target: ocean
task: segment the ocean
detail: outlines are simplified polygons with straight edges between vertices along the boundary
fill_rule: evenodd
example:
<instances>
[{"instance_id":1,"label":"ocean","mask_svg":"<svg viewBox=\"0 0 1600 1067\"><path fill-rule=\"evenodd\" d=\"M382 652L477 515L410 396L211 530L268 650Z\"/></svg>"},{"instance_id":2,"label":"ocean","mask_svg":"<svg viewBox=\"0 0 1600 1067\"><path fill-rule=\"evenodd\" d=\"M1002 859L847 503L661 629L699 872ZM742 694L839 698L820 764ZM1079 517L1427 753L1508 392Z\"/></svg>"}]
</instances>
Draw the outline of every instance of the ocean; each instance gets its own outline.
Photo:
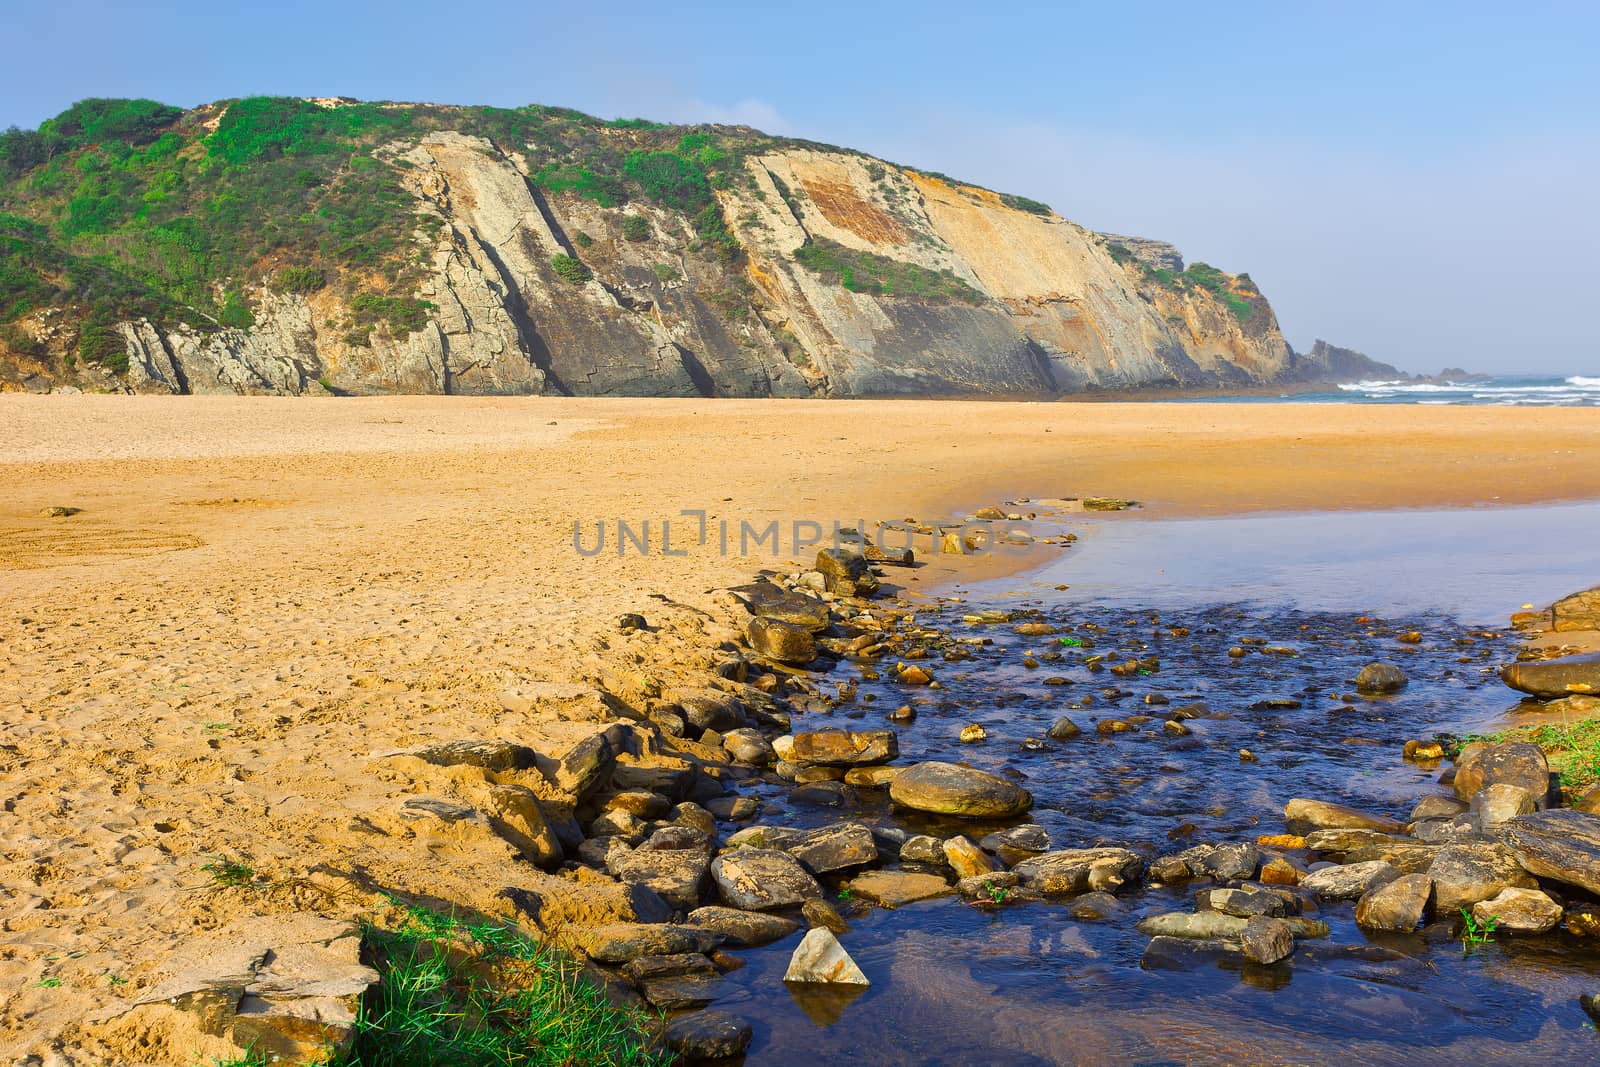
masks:
<instances>
[{"instance_id":1,"label":"ocean","mask_svg":"<svg viewBox=\"0 0 1600 1067\"><path fill-rule=\"evenodd\" d=\"M1456 382L1429 382L1369 380L1339 385L1334 390L1272 396L1254 396L1231 398L1207 398L1254 402L1409 404L1471 406L1600 406L1600 376L1497 376L1476 380Z\"/></svg>"}]
</instances>

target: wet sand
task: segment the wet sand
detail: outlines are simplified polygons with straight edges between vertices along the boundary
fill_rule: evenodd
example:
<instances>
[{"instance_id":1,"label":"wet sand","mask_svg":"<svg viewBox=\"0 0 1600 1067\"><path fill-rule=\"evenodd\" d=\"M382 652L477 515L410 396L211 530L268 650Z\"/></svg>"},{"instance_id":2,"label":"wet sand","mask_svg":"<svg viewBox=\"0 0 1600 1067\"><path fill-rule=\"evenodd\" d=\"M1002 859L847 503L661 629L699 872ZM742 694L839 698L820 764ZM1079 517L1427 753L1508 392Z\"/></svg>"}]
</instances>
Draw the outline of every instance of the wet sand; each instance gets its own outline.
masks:
<instances>
[{"instance_id":1,"label":"wet sand","mask_svg":"<svg viewBox=\"0 0 1600 1067\"><path fill-rule=\"evenodd\" d=\"M394 827L393 805L420 788L470 795L472 783L397 772L370 755L442 738L502 736L556 752L583 731L591 693L708 666L733 617L714 591L804 554L730 554L674 537L682 556L574 552L573 523L677 519L680 509L705 509L712 521L931 519L1016 497L1117 496L1143 500L1147 516L1552 502L1600 496L1600 419L1593 410L1320 406L396 398L353 400L0 396L0 706L7 827L0 856L0 1058L46 1049L152 984L173 944L243 914L310 906L294 893L210 892L202 866L219 853L246 857L264 878L293 879L321 865L362 868L374 882L476 907L494 908L510 854ZM1044 546L1025 554L935 561L899 579L910 592L1044 564L1063 550ZM655 629L619 635L612 620L623 611L642 611ZM82 509L65 519L40 516L51 505Z\"/></svg>"}]
</instances>

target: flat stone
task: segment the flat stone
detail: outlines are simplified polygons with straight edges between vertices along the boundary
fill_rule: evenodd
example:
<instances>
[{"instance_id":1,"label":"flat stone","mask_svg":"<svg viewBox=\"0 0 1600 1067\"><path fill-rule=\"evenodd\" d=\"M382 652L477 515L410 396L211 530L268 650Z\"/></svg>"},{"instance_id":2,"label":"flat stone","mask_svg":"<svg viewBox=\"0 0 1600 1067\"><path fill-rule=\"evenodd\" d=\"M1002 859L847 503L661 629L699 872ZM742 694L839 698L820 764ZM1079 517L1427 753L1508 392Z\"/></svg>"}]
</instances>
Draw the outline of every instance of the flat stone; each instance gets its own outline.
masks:
<instances>
[{"instance_id":1,"label":"flat stone","mask_svg":"<svg viewBox=\"0 0 1600 1067\"><path fill-rule=\"evenodd\" d=\"M1544 808L1550 787L1550 770L1543 750L1540 746L1526 742L1503 742L1495 744L1480 743L1467 745L1458 756L1452 788L1459 799L1469 801L1482 789L1490 785L1508 784L1522 787L1532 796L1537 807Z\"/></svg>"},{"instance_id":2,"label":"flat stone","mask_svg":"<svg viewBox=\"0 0 1600 1067\"><path fill-rule=\"evenodd\" d=\"M1585 631L1600 631L1600 587L1595 587L1563 598L1555 602L1551 607L1552 627L1556 632Z\"/></svg>"},{"instance_id":3,"label":"flat stone","mask_svg":"<svg viewBox=\"0 0 1600 1067\"><path fill-rule=\"evenodd\" d=\"M1455 844L1443 847L1428 872L1433 879L1436 911L1443 916L1455 916L1459 910L1498 895L1505 888L1537 888L1537 882L1523 869L1513 849L1496 843ZM1515 824L1513 819L1501 832Z\"/></svg>"},{"instance_id":4,"label":"flat stone","mask_svg":"<svg viewBox=\"0 0 1600 1067\"><path fill-rule=\"evenodd\" d=\"M1583 888L1593 894L1600 895L1600 815L1571 809L1554 809L1510 819L1500 827L1498 836L1510 849L1521 867L1535 875Z\"/></svg>"},{"instance_id":5,"label":"flat stone","mask_svg":"<svg viewBox=\"0 0 1600 1067\"><path fill-rule=\"evenodd\" d=\"M688 1062L698 1062L731 1059L740 1055L747 1049L752 1039L753 1031L749 1023L726 1012L718 1011L700 1011L674 1017L667 1022L663 1038L669 1049Z\"/></svg>"},{"instance_id":6,"label":"flat stone","mask_svg":"<svg viewBox=\"0 0 1600 1067\"><path fill-rule=\"evenodd\" d=\"M1223 888L1202 890L1196 896L1198 910L1212 910L1239 917L1247 918L1252 916L1281 917L1286 914L1287 905L1283 896L1276 892L1249 888Z\"/></svg>"},{"instance_id":7,"label":"flat stone","mask_svg":"<svg viewBox=\"0 0 1600 1067\"><path fill-rule=\"evenodd\" d=\"M881 766L851 767L845 771L843 780L846 784L860 788L886 788L900 772L901 768L879 765Z\"/></svg>"},{"instance_id":8,"label":"flat stone","mask_svg":"<svg viewBox=\"0 0 1600 1067\"><path fill-rule=\"evenodd\" d=\"M1138 879L1144 864L1137 854L1123 848L1105 847L1049 852L1023 861L1012 868L1025 887L1038 893L1054 896L1080 893L1089 890L1112 892Z\"/></svg>"},{"instance_id":9,"label":"flat stone","mask_svg":"<svg viewBox=\"0 0 1600 1067\"><path fill-rule=\"evenodd\" d=\"M787 937L800 929L800 923L785 917L712 905L693 909L686 917L687 924L709 930L721 937L726 944L739 947L755 947L771 943Z\"/></svg>"},{"instance_id":10,"label":"flat stone","mask_svg":"<svg viewBox=\"0 0 1600 1067\"><path fill-rule=\"evenodd\" d=\"M955 891L943 877L928 873L899 870L876 870L858 875L850 881L849 886L853 894L891 909L921 901L949 895Z\"/></svg>"},{"instance_id":11,"label":"flat stone","mask_svg":"<svg viewBox=\"0 0 1600 1067\"><path fill-rule=\"evenodd\" d=\"M1392 881L1400 876L1399 870L1385 861L1376 860L1321 869L1311 872L1300 881L1301 888L1311 891L1323 900L1352 900L1357 899L1376 886Z\"/></svg>"},{"instance_id":12,"label":"flat stone","mask_svg":"<svg viewBox=\"0 0 1600 1067\"><path fill-rule=\"evenodd\" d=\"M845 767L888 763L899 755L897 734L891 730L849 731L843 729L796 733L793 738L791 753L783 757L795 763Z\"/></svg>"},{"instance_id":13,"label":"flat stone","mask_svg":"<svg viewBox=\"0 0 1600 1067\"><path fill-rule=\"evenodd\" d=\"M1432 878L1425 874L1407 874L1370 889L1358 900L1355 910L1355 920L1361 928L1374 931L1408 933L1415 931L1426 915L1432 894Z\"/></svg>"},{"instance_id":14,"label":"flat stone","mask_svg":"<svg viewBox=\"0 0 1600 1067\"><path fill-rule=\"evenodd\" d=\"M1403 874L1413 874L1424 873L1430 868L1442 846L1417 841L1395 840L1391 842L1375 844L1347 853L1344 861L1350 864L1380 860L1390 864Z\"/></svg>"},{"instance_id":15,"label":"flat stone","mask_svg":"<svg viewBox=\"0 0 1600 1067\"><path fill-rule=\"evenodd\" d=\"M1311 851L1343 853L1405 841L1404 837L1373 830L1355 829L1327 829L1309 832L1305 837L1305 847Z\"/></svg>"},{"instance_id":16,"label":"flat stone","mask_svg":"<svg viewBox=\"0 0 1600 1067\"><path fill-rule=\"evenodd\" d=\"M1249 879L1255 876L1262 856L1257 846L1249 842L1240 843L1199 845L1186 850L1180 855L1194 877L1209 877L1225 881Z\"/></svg>"},{"instance_id":17,"label":"flat stone","mask_svg":"<svg viewBox=\"0 0 1600 1067\"><path fill-rule=\"evenodd\" d=\"M437 766L474 766L497 772L530 769L536 765L536 753L527 746L499 740L461 740L416 748L405 753Z\"/></svg>"},{"instance_id":18,"label":"flat stone","mask_svg":"<svg viewBox=\"0 0 1600 1067\"><path fill-rule=\"evenodd\" d=\"M1440 795L1432 795L1421 798L1413 807L1409 817L1412 822L1428 820L1449 819L1467 810L1467 804L1457 798Z\"/></svg>"},{"instance_id":19,"label":"flat stone","mask_svg":"<svg viewBox=\"0 0 1600 1067\"><path fill-rule=\"evenodd\" d=\"M1582 694L1600 693L1600 652L1548 660L1512 663L1501 670L1501 678L1509 687L1542 699L1556 699L1573 693Z\"/></svg>"},{"instance_id":20,"label":"flat stone","mask_svg":"<svg viewBox=\"0 0 1600 1067\"><path fill-rule=\"evenodd\" d=\"M709 849L705 847L671 848L651 848L648 841L615 864L614 872L622 882L642 884L652 890L673 907L687 909L698 906L704 892L709 862Z\"/></svg>"},{"instance_id":21,"label":"flat stone","mask_svg":"<svg viewBox=\"0 0 1600 1067\"><path fill-rule=\"evenodd\" d=\"M1555 928L1562 919L1563 909L1547 894L1536 889L1507 888L1491 899L1478 902L1472 906L1472 915L1479 924L1486 924L1489 919L1495 920L1497 931L1531 934L1545 933Z\"/></svg>"},{"instance_id":22,"label":"flat stone","mask_svg":"<svg viewBox=\"0 0 1600 1067\"><path fill-rule=\"evenodd\" d=\"M797 906L806 900L821 897L822 891L814 877L796 860L785 852L766 849L741 849L720 854L711 862L711 874L724 901L732 907L757 911Z\"/></svg>"},{"instance_id":23,"label":"flat stone","mask_svg":"<svg viewBox=\"0 0 1600 1067\"><path fill-rule=\"evenodd\" d=\"M711 931L695 927L655 924L613 923L594 926L568 926L562 928L559 935L563 941L600 963L623 964L641 956L707 952L721 944L720 936Z\"/></svg>"},{"instance_id":24,"label":"flat stone","mask_svg":"<svg viewBox=\"0 0 1600 1067\"><path fill-rule=\"evenodd\" d=\"M815 875L857 867L877 862L879 857L876 843L869 827L853 823L843 823L808 832L799 840L783 848Z\"/></svg>"},{"instance_id":25,"label":"flat stone","mask_svg":"<svg viewBox=\"0 0 1600 1067\"><path fill-rule=\"evenodd\" d=\"M743 602L752 615L802 627L813 633L824 630L832 623L828 604L813 596L786 590L770 582L760 581L728 590Z\"/></svg>"},{"instance_id":26,"label":"flat stone","mask_svg":"<svg viewBox=\"0 0 1600 1067\"><path fill-rule=\"evenodd\" d=\"M817 927L809 931L796 948L784 977L784 982L836 984L867 986L871 983L844 949L833 932L823 927Z\"/></svg>"},{"instance_id":27,"label":"flat stone","mask_svg":"<svg viewBox=\"0 0 1600 1067\"><path fill-rule=\"evenodd\" d=\"M1251 919L1228 915L1218 912L1206 911L1193 913L1174 912L1150 916L1138 923L1136 929L1148 936L1164 936L1205 939L1220 938L1236 942ZM1283 922L1295 939L1326 938L1330 931L1325 922L1297 917L1288 917L1276 921Z\"/></svg>"},{"instance_id":28,"label":"flat stone","mask_svg":"<svg viewBox=\"0 0 1600 1067\"><path fill-rule=\"evenodd\" d=\"M1364 829L1397 835L1405 833L1405 825L1394 819L1361 811L1338 804L1297 797L1287 802L1284 809L1284 817L1289 832L1303 835L1317 830L1332 829Z\"/></svg>"},{"instance_id":29,"label":"flat stone","mask_svg":"<svg viewBox=\"0 0 1600 1067\"><path fill-rule=\"evenodd\" d=\"M890 798L899 806L932 813L973 818L1005 818L1019 814L1032 807L1033 799L1028 791L1000 776L950 763L931 761L917 764L904 770L890 785Z\"/></svg>"}]
</instances>

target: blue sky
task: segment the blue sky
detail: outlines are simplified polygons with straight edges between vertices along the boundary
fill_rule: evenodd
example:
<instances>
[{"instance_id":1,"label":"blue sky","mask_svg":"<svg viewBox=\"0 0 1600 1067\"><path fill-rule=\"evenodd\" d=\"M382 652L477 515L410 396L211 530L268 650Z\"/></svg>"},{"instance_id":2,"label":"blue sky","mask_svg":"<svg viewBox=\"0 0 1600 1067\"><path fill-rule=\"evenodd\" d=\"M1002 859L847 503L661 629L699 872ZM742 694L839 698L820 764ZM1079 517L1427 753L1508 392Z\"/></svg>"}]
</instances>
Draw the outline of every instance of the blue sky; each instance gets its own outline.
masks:
<instances>
[{"instance_id":1,"label":"blue sky","mask_svg":"<svg viewBox=\"0 0 1600 1067\"><path fill-rule=\"evenodd\" d=\"M1459 364L1473 369L1600 373L1600 345L1592 319L1599 234L1600 10L1577 4L1052 4L664 4L390 3L28 3L0 0L0 23L14 43L0 72L0 124L31 126L85 96L147 96L184 106L253 92L490 104L550 103L610 116L736 122L840 144L1044 200L1084 226L1173 240L1193 259L1252 274L1273 302L1290 342L1303 351L1318 336L1418 371Z\"/></svg>"}]
</instances>

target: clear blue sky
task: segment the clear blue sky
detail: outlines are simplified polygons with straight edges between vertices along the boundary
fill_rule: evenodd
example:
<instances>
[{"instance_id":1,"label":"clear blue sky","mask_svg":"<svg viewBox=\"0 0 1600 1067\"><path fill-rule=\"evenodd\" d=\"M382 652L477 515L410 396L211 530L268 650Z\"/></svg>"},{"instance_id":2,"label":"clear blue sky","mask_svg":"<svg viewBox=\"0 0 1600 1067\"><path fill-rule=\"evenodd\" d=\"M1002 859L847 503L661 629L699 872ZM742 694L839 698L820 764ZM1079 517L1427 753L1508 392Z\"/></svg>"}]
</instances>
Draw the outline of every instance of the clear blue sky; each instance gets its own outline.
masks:
<instances>
[{"instance_id":1,"label":"clear blue sky","mask_svg":"<svg viewBox=\"0 0 1600 1067\"><path fill-rule=\"evenodd\" d=\"M1252 275L1275 304L1289 340L1303 351L1317 335L1417 371L1453 364L1476 369L1600 373L1595 257L1600 247L1600 14L1589 4L1105 4L789 4L473 3L151 3L0 0L7 62L0 66L0 125L33 125L84 96L146 96L181 105L257 93L493 104L556 103L604 115L737 122L840 144L1044 200L1085 226L1172 240L1194 259Z\"/></svg>"}]
</instances>

